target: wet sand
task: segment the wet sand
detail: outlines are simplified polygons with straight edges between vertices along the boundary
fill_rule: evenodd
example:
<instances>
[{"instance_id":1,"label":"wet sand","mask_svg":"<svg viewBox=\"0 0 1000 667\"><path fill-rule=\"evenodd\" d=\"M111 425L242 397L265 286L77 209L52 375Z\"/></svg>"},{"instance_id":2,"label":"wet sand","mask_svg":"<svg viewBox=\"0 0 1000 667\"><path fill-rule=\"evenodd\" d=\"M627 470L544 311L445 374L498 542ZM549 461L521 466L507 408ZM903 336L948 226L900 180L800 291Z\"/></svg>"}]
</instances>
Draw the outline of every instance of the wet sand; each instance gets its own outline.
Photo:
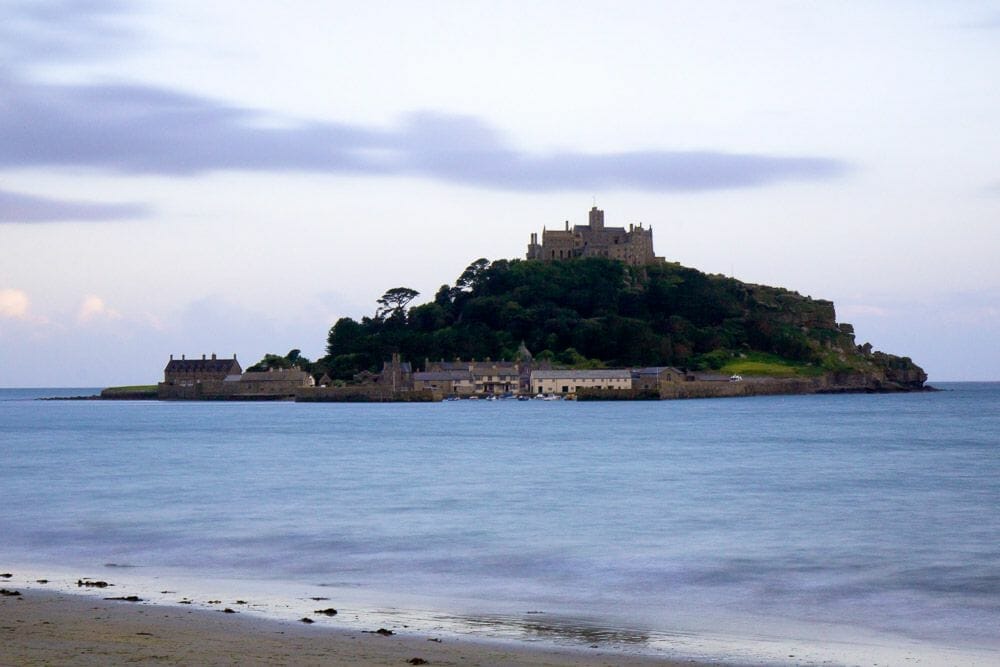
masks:
<instances>
[{"instance_id":1,"label":"wet sand","mask_svg":"<svg viewBox=\"0 0 1000 667\"><path fill-rule=\"evenodd\" d=\"M14 587L0 580L7 593L18 591L20 595L0 595L0 665L115 665L131 663L178 665L344 665L379 666L417 664L440 665L503 665L533 667L570 665L639 667L695 664L593 649L536 647L529 644L436 636L397 629L390 637L372 632L340 629L323 619L312 624L267 620L248 614L159 605Z\"/></svg>"}]
</instances>

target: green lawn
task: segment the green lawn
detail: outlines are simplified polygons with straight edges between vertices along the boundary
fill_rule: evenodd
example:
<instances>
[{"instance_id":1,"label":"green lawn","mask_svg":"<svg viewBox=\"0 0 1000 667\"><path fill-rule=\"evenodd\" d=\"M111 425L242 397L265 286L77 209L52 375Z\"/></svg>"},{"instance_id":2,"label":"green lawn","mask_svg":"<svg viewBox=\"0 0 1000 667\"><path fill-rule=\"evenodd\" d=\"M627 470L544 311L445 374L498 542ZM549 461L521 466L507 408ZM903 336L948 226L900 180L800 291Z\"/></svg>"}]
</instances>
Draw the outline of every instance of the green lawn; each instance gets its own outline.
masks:
<instances>
[{"instance_id":1,"label":"green lawn","mask_svg":"<svg viewBox=\"0 0 1000 667\"><path fill-rule=\"evenodd\" d=\"M735 358L729 361L721 368L720 372L731 375L779 377L814 376L823 374L823 369L817 366L790 361L777 356L760 353L752 353L743 358Z\"/></svg>"},{"instance_id":2,"label":"green lawn","mask_svg":"<svg viewBox=\"0 0 1000 667\"><path fill-rule=\"evenodd\" d=\"M138 385L134 386L126 386L110 387L103 390L103 392L107 394L128 393L156 393L157 389L157 385Z\"/></svg>"}]
</instances>

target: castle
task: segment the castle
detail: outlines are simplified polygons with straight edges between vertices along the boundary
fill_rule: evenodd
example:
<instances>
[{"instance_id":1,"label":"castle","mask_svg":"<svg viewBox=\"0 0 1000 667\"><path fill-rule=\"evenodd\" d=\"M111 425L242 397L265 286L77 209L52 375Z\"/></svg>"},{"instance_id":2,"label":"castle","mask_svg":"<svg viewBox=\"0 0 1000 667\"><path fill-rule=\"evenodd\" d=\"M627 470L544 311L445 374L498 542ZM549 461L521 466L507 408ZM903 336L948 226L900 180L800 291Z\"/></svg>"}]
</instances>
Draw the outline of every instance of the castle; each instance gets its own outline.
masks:
<instances>
[{"instance_id":1,"label":"castle","mask_svg":"<svg viewBox=\"0 0 1000 667\"><path fill-rule=\"evenodd\" d=\"M527 255L528 260L556 261L580 257L602 257L620 260L631 265L644 265L664 260L654 255L651 227L643 228L642 223L629 225L628 231L623 227L604 227L604 212L595 206L589 211L589 225L574 225L571 230L568 220L564 230L548 230L543 228L541 245L536 232L531 234Z\"/></svg>"}]
</instances>

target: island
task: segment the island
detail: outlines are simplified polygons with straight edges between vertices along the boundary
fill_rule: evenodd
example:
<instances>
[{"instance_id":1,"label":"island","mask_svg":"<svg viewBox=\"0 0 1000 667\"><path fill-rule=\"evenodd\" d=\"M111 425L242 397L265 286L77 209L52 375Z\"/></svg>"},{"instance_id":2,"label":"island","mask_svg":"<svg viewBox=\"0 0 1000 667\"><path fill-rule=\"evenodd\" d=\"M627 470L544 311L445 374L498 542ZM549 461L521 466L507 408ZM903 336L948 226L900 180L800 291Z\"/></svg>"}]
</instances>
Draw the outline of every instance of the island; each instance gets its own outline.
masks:
<instances>
[{"instance_id":1,"label":"island","mask_svg":"<svg viewBox=\"0 0 1000 667\"><path fill-rule=\"evenodd\" d=\"M927 374L909 358L875 351L870 343L857 344L852 325L837 322L834 303L782 288L748 283L669 262L654 254L650 226L605 227L604 212L594 207L586 224L532 234L525 259L474 260L452 284L443 284L429 302L411 305L420 294L408 287L386 289L371 316L339 319L327 333L326 355L312 362L295 349L284 355L268 354L244 373L235 358L170 359L162 384L145 388L145 396L166 399L208 399L330 401L433 401L451 397L482 398L545 396L584 399L661 399L778 394L927 391ZM135 392L108 389L101 396L136 398Z\"/></svg>"}]
</instances>

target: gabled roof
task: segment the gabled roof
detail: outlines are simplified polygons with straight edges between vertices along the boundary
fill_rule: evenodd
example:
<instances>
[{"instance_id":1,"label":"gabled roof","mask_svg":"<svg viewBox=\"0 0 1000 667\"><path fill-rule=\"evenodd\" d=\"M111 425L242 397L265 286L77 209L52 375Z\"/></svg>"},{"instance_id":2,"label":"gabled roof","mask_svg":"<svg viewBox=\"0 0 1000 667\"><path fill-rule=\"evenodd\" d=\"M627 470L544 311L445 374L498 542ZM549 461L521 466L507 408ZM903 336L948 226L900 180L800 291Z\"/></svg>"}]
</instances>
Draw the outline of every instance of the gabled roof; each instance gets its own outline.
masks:
<instances>
[{"instance_id":1,"label":"gabled roof","mask_svg":"<svg viewBox=\"0 0 1000 667\"><path fill-rule=\"evenodd\" d=\"M233 358L231 359L171 359L165 368L165 373L186 373L200 372L205 373L238 374L243 371L237 360Z\"/></svg>"}]
</instances>

